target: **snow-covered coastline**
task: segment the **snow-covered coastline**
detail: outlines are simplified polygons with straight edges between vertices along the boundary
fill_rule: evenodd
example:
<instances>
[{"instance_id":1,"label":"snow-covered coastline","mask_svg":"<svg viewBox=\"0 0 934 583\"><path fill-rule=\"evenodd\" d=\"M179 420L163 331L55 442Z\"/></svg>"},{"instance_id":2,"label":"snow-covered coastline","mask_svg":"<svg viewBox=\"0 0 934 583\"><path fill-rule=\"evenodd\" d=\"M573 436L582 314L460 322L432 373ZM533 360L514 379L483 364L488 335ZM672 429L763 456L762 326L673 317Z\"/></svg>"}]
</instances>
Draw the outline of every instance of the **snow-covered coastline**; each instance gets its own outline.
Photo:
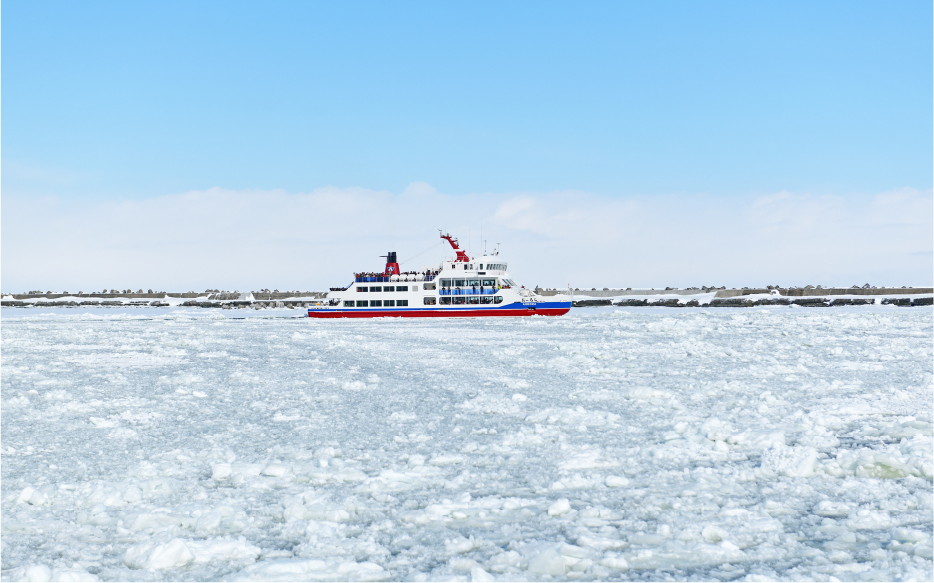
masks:
<instances>
[{"instance_id":1,"label":"snow-covered coastline","mask_svg":"<svg viewBox=\"0 0 934 583\"><path fill-rule=\"evenodd\" d=\"M611 305L627 307L640 306L669 307L752 307L765 305L818 307L823 306L891 305L902 306L928 306L934 301L934 288L831 289L809 288L759 290L746 289L704 288L649 290L535 290L548 299L574 299L574 307L587 307ZM67 308L84 307L180 307L233 309L306 308L315 300L325 297L327 292L220 292L215 290L201 293L117 293L71 294L65 293L3 294L0 303L3 307L22 308L47 307Z\"/></svg>"},{"instance_id":2,"label":"snow-covered coastline","mask_svg":"<svg viewBox=\"0 0 934 583\"><path fill-rule=\"evenodd\" d=\"M872 305L918 306L931 306L934 302L934 293L887 293L854 295L846 294L785 296L778 293L756 293L726 296L718 295L720 292L711 291L687 295L669 294L639 294L635 293L597 298L582 296L574 296L574 307L616 306L621 307L647 306L654 307L748 307L771 306L806 307L830 307Z\"/></svg>"},{"instance_id":3,"label":"snow-covered coastline","mask_svg":"<svg viewBox=\"0 0 934 583\"><path fill-rule=\"evenodd\" d=\"M314 300L324 296L323 292L271 293L254 292L244 293L224 293L206 292L201 294L191 293L135 294L133 293L93 294L6 294L2 296L2 306L13 308L53 307L62 308L89 307L182 307L235 309L240 308L299 308L306 307Z\"/></svg>"}]
</instances>

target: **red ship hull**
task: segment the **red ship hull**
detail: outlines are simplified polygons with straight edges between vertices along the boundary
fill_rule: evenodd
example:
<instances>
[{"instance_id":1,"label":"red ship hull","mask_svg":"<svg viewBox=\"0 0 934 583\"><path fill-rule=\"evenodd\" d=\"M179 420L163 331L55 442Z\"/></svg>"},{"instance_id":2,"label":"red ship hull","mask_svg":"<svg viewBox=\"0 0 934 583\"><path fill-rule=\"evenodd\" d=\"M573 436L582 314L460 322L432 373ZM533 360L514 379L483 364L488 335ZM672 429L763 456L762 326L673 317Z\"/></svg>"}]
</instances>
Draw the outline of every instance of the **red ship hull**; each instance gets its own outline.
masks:
<instances>
[{"instance_id":1,"label":"red ship hull","mask_svg":"<svg viewBox=\"0 0 934 583\"><path fill-rule=\"evenodd\" d=\"M440 317L445 318L456 317L531 316L537 315L546 316L560 316L565 314L570 310L570 306L566 307L556 308L486 309L472 309L454 310L450 309L438 310L427 309L421 310L383 310L363 311L347 310L343 311L337 310L308 310L308 316L312 318L366 318L389 317Z\"/></svg>"}]
</instances>

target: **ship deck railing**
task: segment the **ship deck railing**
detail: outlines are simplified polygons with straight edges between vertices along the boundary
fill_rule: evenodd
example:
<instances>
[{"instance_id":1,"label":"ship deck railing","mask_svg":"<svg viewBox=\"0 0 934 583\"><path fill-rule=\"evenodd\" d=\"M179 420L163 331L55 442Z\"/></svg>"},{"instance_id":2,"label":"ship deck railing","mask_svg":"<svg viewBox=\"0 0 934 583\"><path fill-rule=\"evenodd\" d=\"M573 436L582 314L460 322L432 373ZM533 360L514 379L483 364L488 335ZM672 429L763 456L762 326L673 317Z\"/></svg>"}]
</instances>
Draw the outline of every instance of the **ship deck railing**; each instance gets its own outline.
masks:
<instances>
[{"instance_id":1,"label":"ship deck railing","mask_svg":"<svg viewBox=\"0 0 934 583\"><path fill-rule=\"evenodd\" d=\"M419 281L420 282L432 282L436 277L436 275L422 275L422 279L418 280L397 278L392 280L390 276L355 276L355 282L362 283L370 282L375 283L413 282Z\"/></svg>"},{"instance_id":2,"label":"ship deck railing","mask_svg":"<svg viewBox=\"0 0 934 583\"><path fill-rule=\"evenodd\" d=\"M499 292L502 288L498 289L490 288L483 288L482 290L477 288L443 288L439 290L439 295L445 296L450 295L492 295Z\"/></svg>"}]
</instances>

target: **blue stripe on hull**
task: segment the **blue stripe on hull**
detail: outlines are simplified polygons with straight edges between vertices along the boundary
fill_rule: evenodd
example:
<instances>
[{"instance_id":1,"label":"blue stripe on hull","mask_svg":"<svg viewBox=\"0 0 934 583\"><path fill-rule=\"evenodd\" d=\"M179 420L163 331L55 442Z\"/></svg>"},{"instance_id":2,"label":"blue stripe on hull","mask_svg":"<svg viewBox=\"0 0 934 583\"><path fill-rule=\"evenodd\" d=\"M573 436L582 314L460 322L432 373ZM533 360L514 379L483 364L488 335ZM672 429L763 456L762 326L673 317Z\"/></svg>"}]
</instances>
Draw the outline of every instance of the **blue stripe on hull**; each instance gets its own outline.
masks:
<instances>
[{"instance_id":1,"label":"blue stripe on hull","mask_svg":"<svg viewBox=\"0 0 934 583\"><path fill-rule=\"evenodd\" d=\"M509 304L494 305L484 304L474 304L454 306L441 305L418 307L411 307L359 308L341 307L330 309L308 309L309 313L335 312L360 313L404 313L449 311L453 312L477 310L492 311L508 311L529 309L533 305L526 305L520 302L514 302ZM571 302L539 302L534 304L535 309L571 309Z\"/></svg>"}]
</instances>

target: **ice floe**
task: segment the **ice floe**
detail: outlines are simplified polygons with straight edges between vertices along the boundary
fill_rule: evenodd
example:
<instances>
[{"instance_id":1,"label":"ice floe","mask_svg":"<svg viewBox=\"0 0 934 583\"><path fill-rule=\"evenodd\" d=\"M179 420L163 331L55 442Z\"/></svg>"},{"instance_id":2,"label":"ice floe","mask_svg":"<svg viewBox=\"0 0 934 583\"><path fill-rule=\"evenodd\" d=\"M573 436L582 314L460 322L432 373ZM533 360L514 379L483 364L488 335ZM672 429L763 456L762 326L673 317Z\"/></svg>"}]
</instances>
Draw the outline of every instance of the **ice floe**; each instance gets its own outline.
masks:
<instances>
[{"instance_id":1,"label":"ice floe","mask_svg":"<svg viewBox=\"0 0 934 583\"><path fill-rule=\"evenodd\" d=\"M2 333L2 566L3 581L190 580L272 581L497 580L930 580L932 576L932 389L931 310L879 308L856 309L669 311L660 308L575 311L565 317L450 321L334 321L291 318L217 318L208 311L135 310L131 313L4 311Z\"/></svg>"}]
</instances>

